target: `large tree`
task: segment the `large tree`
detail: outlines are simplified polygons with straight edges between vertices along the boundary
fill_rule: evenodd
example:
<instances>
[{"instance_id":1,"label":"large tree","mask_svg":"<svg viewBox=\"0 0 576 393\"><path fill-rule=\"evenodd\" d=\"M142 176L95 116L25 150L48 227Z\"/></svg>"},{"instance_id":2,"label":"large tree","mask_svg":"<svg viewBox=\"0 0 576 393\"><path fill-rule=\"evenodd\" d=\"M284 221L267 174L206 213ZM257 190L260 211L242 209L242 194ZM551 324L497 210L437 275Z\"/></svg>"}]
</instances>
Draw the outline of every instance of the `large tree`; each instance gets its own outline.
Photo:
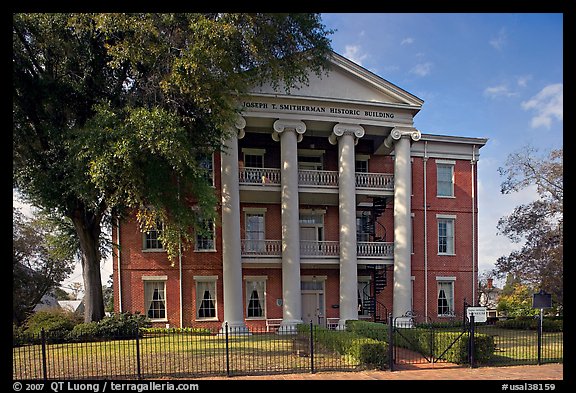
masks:
<instances>
[{"instance_id":1,"label":"large tree","mask_svg":"<svg viewBox=\"0 0 576 393\"><path fill-rule=\"evenodd\" d=\"M520 249L498 259L495 266L495 272L502 277L510 274L535 290L540 289L552 294L553 301L560 307L563 303L563 149L553 149L544 156L539 156L537 148L527 146L518 152L512 154L508 157L505 167L499 168L500 174L506 178L502 183L502 193L516 192L531 185L536 187L538 199L530 203L517 206L511 214L500 219L497 226L499 231L513 241L522 245Z\"/></svg>"},{"instance_id":2,"label":"large tree","mask_svg":"<svg viewBox=\"0 0 576 393\"><path fill-rule=\"evenodd\" d=\"M99 320L105 315L100 273L102 226L107 219L135 213L144 231L159 221L163 222L162 241L171 259L194 238L194 231L201 230L203 220L215 215L216 198L201 164L203 158L222 148L238 112L238 99L252 86L266 81L289 89L308 82L308 73L313 72L320 76L326 68L330 47L329 34L317 14L91 14L13 14L13 186L33 205L67 218L73 223L80 246L85 293L85 321Z\"/></svg>"}]
</instances>

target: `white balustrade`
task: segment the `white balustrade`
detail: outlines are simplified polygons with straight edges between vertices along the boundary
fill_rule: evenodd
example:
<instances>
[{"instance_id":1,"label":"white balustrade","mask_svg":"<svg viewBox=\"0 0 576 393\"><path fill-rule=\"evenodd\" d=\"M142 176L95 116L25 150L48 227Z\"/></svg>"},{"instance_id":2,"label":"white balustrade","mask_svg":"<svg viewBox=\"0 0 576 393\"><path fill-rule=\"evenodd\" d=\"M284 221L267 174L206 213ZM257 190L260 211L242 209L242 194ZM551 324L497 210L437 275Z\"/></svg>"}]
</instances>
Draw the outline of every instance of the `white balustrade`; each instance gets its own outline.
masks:
<instances>
[{"instance_id":1,"label":"white balustrade","mask_svg":"<svg viewBox=\"0 0 576 393\"><path fill-rule=\"evenodd\" d=\"M242 239L242 256L249 257L274 257L281 256L282 248L282 244L281 240L262 240ZM340 249L339 241L300 241L300 250L301 256L323 258L328 258L339 257ZM357 242L357 254L358 258L384 258L389 259L393 258L393 252L394 242Z\"/></svg>"},{"instance_id":2,"label":"white balustrade","mask_svg":"<svg viewBox=\"0 0 576 393\"><path fill-rule=\"evenodd\" d=\"M280 185L280 169L276 168L260 168L244 167L239 169L239 184L260 185Z\"/></svg>"}]
</instances>

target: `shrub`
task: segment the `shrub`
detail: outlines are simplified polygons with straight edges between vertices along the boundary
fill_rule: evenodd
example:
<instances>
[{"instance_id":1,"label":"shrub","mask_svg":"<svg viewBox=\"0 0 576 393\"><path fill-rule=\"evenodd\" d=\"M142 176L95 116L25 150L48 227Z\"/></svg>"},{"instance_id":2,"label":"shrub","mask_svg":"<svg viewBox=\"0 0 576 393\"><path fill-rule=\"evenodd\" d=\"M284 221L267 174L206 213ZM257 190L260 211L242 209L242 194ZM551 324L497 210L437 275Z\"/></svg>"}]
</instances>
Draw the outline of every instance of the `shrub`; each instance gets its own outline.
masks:
<instances>
[{"instance_id":1,"label":"shrub","mask_svg":"<svg viewBox=\"0 0 576 393\"><path fill-rule=\"evenodd\" d=\"M386 342L376 340L376 339L365 337L355 332L344 330L331 330L318 326L314 326L314 338L316 342L324 347L335 351L345 357L349 357L354 361L364 365L385 368L388 363L388 346ZM308 324L298 324L297 331L301 334L309 334L310 329Z\"/></svg>"},{"instance_id":2,"label":"shrub","mask_svg":"<svg viewBox=\"0 0 576 393\"><path fill-rule=\"evenodd\" d=\"M61 342L65 340L69 332L73 329L76 324L80 323L80 317L72 312L60 309L52 309L48 310L42 310L33 314L26 320L25 325L27 334L36 338L39 338L43 329L45 333L47 342Z\"/></svg>"},{"instance_id":3,"label":"shrub","mask_svg":"<svg viewBox=\"0 0 576 393\"><path fill-rule=\"evenodd\" d=\"M140 314L133 314L127 312L123 313L117 313L104 318L98 322L98 336L104 338L130 338L134 337L138 334L141 334L140 328L145 328L151 325L147 317Z\"/></svg>"}]
</instances>

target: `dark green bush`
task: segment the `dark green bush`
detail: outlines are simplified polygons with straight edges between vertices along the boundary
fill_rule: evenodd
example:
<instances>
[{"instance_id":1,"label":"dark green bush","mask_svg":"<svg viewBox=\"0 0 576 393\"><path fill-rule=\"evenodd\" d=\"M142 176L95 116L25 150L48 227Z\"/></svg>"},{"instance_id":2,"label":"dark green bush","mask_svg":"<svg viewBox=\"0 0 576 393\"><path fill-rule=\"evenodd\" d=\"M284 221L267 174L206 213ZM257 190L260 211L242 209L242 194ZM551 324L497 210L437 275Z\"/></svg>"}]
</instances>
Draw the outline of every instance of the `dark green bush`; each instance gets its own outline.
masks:
<instances>
[{"instance_id":1,"label":"dark green bush","mask_svg":"<svg viewBox=\"0 0 576 393\"><path fill-rule=\"evenodd\" d=\"M42 329L44 330L47 343L48 342L61 342L66 340L69 332L73 329L75 325L81 322L80 317L72 312L60 309L52 309L48 310L37 311L28 318L25 323L26 334L32 338L38 339L40 338Z\"/></svg>"},{"instance_id":2,"label":"dark green bush","mask_svg":"<svg viewBox=\"0 0 576 393\"><path fill-rule=\"evenodd\" d=\"M518 317L516 318L498 321L496 322L496 326L502 328L507 329L530 330L537 330L539 325L540 321L539 317ZM542 322L543 331L548 332L558 332L563 331L563 319L551 318L545 317Z\"/></svg>"},{"instance_id":3,"label":"dark green bush","mask_svg":"<svg viewBox=\"0 0 576 393\"><path fill-rule=\"evenodd\" d=\"M315 342L327 349L333 350L341 355L349 357L354 361L358 362L363 365L384 368L388 365L388 347L387 343L363 336L357 333L345 330L331 330L318 326L314 326L314 338ZM299 324L297 328L298 333L304 337L310 335L310 329L308 324Z\"/></svg>"}]
</instances>

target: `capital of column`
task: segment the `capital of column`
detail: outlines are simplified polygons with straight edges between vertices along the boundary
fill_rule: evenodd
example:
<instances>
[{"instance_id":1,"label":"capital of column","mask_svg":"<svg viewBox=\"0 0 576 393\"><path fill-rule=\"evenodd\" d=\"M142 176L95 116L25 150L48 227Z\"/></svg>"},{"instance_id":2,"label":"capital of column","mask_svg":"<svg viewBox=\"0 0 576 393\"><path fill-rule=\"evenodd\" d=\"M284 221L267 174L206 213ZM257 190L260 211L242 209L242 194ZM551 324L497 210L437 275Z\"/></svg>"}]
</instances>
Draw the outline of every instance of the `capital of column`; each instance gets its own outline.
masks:
<instances>
[{"instance_id":1,"label":"capital of column","mask_svg":"<svg viewBox=\"0 0 576 393\"><path fill-rule=\"evenodd\" d=\"M417 141L421 139L421 132L413 127L395 127L384 141L384 145L391 150L395 142L399 140L403 137L410 137L412 141Z\"/></svg>"},{"instance_id":2,"label":"capital of column","mask_svg":"<svg viewBox=\"0 0 576 393\"><path fill-rule=\"evenodd\" d=\"M357 144L358 139L364 136L365 132L364 128L357 124L338 123L334 126L332 134L328 137L329 141L332 145L336 145L338 142L338 138L346 134L353 135L355 144Z\"/></svg>"},{"instance_id":3,"label":"capital of column","mask_svg":"<svg viewBox=\"0 0 576 393\"><path fill-rule=\"evenodd\" d=\"M292 130L296 132L298 137L298 143L303 139L303 135L306 130L306 124L300 120L286 119L277 119L273 125L274 131L272 135L272 139L278 142L280 139L280 134L285 131Z\"/></svg>"}]
</instances>

